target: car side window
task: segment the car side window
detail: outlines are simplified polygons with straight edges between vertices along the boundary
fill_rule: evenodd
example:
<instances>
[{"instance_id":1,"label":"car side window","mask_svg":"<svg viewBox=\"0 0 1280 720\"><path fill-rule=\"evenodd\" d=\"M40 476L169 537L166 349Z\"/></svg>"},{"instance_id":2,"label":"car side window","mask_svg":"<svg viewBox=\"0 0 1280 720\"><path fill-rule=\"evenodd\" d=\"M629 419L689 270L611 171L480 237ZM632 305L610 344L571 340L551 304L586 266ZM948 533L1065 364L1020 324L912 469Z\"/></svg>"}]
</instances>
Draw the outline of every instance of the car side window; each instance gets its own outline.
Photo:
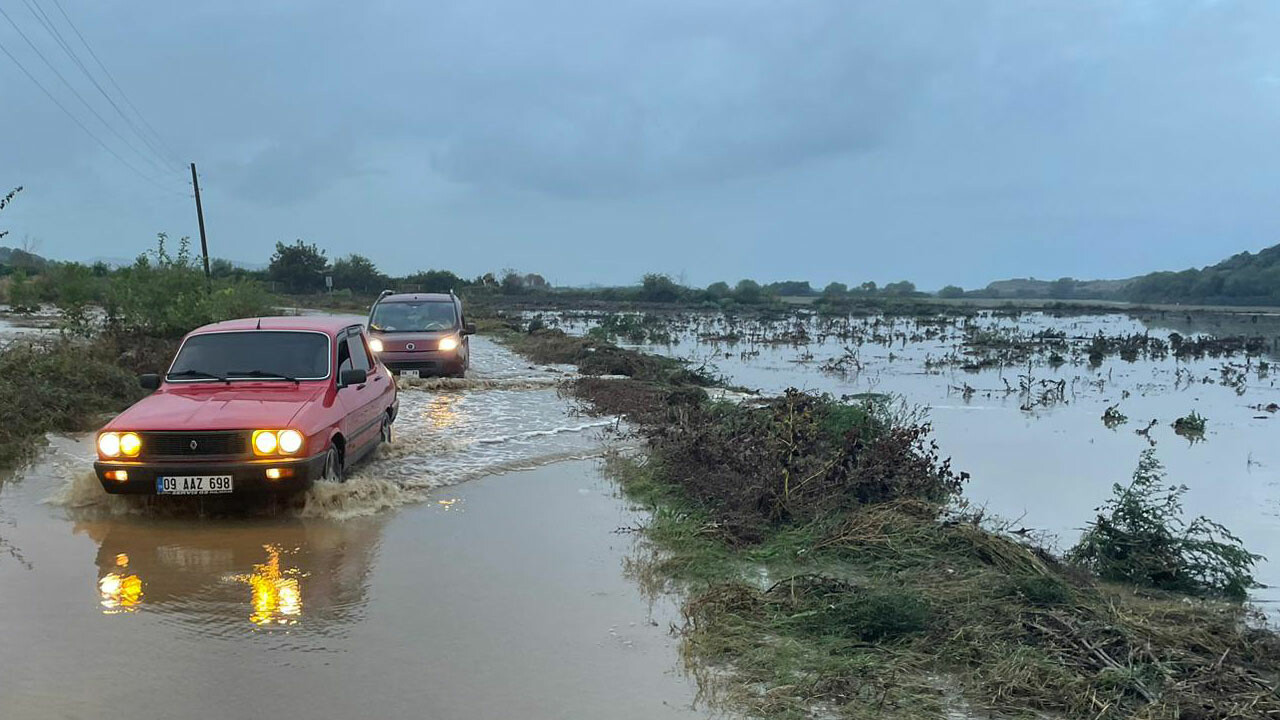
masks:
<instances>
[{"instance_id":1,"label":"car side window","mask_svg":"<svg viewBox=\"0 0 1280 720\"><path fill-rule=\"evenodd\" d=\"M344 336L339 338L337 345L337 362L339 375L343 371L354 368L349 346L349 339Z\"/></svg>"},{"instance_id":2,"label":"car side window","mask_svg":"<svg viewBox=\"0 0 1280 720\"><path fill-rule=\"evenodd\" d=\"M346 338L350 348L349 353L353 368L369 371L372 367L365 345L362 335L358 333L352 333Z\"/></svg>"}]
</instances>

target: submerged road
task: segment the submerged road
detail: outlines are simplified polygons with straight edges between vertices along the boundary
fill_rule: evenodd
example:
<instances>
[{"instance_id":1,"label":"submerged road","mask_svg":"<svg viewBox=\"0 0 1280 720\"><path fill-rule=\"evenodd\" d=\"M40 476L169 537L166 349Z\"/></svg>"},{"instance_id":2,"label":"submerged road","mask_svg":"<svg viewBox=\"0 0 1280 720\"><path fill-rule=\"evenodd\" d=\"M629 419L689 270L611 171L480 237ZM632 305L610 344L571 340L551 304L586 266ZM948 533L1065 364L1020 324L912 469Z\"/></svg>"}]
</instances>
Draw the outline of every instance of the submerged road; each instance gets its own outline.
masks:
<instances>
[{"instance_id":1,"label":"submerged road","mask_svg":"<svg viewBox=\"0 0 1280 720\"><path fill-rule=\"evenodd\" d=\"M313 493L303 505L267 513L213 517L104 499L87 469L92 447L84 438L52 438L52 445L29 470L0 481L0 716L6 720L85 718L259 717L480 719L487 718L696 718L694 682L681 674L676 640L669 631L679 614L671 597L652 597L626 573L627 559L640 552L635 535L617 531L642 521L586 458L599 448L598 423L573 416L543 378L547 373L489 345L474 387L405 391L398 439L340 488Z\"/></svg>"}]
</instances>

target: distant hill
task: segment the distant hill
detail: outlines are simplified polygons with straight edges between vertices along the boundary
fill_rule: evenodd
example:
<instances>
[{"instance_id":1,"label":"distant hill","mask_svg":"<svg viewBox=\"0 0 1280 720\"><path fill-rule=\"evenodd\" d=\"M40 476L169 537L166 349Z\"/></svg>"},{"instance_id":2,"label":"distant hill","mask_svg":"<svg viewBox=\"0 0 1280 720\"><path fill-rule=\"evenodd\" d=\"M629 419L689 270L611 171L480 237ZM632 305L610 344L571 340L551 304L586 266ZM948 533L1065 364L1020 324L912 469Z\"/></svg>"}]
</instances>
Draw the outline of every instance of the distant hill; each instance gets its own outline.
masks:
<instances>
[{"instance_id":1,"label":"distant hill","mask_svg":"<svg viewBox=\"0 0 1280 720\"><path fill-rule=\"evenodd\" d=\"M1078 280L1071 278L1063 278L1051 281L1026 278L1002 280L990 283L985 289L976 291L968 294L978 297L1012 298L1091 299L1120 299L1128 287L1132 283L1132 279L1111 280Z\"/></svg>"},{"instance_id":2,"label":"distant hill","mask_svg":"<svg viewBox=\"0 0 1280 720\"><path fill-rule=\"evenodd\" d=\"M41 268L48 264L48 260L36 254L27 252L21 249L0 246L0 265L4 265L12 267L33 268Z\"/></svg>"},{"instance_id":3,"label":"distant hill","mask_svg":"<svg viewBox=\"0 0 1280 720\"><path fill-rule=\"evenodd\" d=\"M1127 299L1139 302L1172 302L1206 304L1258 305L1280 305L1280 245L1275 245L1255 253L1242 252L1214 265L1198 269L1189 269L1178 272L1154 272L1134 279L1125 294Z\"/></svg>"},{"instance_id":4,"label":"distant hill","mask_svg":"<svg viewBox=\"0 0 1280 720\"><path fill-rule=\"evenodd\" d=\"M1135 302L1222 305L1280 305L1280 244L1255 253L1242 252L1215 265L1178 271L1159 271L1127 279L1111 280L1080 280L1065 278L1050 281L1031 278L999 280L991 283L985 288L964 293L966 297L1022 299L1072 299L1117 300Z\"/></svg>"}]
</instances>

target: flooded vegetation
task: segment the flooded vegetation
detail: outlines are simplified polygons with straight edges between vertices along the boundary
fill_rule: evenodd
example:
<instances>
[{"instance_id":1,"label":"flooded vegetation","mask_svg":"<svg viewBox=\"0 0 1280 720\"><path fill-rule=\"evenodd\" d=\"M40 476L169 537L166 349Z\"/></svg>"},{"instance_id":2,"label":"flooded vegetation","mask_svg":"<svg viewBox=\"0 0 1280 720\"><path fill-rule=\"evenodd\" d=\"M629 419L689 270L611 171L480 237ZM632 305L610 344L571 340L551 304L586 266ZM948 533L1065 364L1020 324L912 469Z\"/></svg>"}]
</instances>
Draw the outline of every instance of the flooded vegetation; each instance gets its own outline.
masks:
<instances>
[{"instance_id":1,"label":"flooded vegetation","mask_svg":"<svg viewBox=\"0 0 1280 720\"><path fill-rule=\"evenodd\" d=\"M641 348L685 359L685 367L765 392L726 403L707 402L701 388L640 373L610 384L578 379L573 392L590 411L622 414L638 424L647 453L611 460L611 473L653 516L645 531L654 552L638 575L652 586L686 591L685 651L701 682L730 707L765 717L795 717L816 709L847 717L938 717L984 712L1080 717L1232 717L1279 712L1272 680L1280 669L1280 647L1269 621L1276 515L1270 416L1258 412L1278 395L1269 371L1276 335L1268 317L1249 335L1194 333L1162 325L1158 316L969 313L952 317L831 317L803 311L778 317L683 314L614 320L582 313L525 315L533 330L516 342L568 348L580 336L578 357L588 357L619 328L646 328ZM1126 430L1129 416L1151 418Z\"/></svg>"},{"instance_id":2,"label":"flooded vegetation","mask_svg":"<svg viewBox=\"0 0 1280 720\"><path fill-rule=\"evenodd\" d=\"M549 698L556 681L533 665L552 648L598 683L627 683L633 717L690 716L696 698L748 716L789 717L821 707L835 716L914 718L1036 711L1065 716L1170 717L1193 705L1214 719L1273 702L1265 678L1278 670L1275 637L1264 630L1277 577L1274 423L1280 398L1272 368L1277 336L1273 318L970 311L941 315L832 315L803 308L740 314L531 312L485 321L494 334L473 338L474 367L466 378L400 379L401 408L393 439L339 485L322 484L295 498L252 507L206 499L173 503L103 494L88 467L93 450L77 433L60 437L0 487L0 581L58 598L68 632L134 654L129 666L144 674L209 653L231 664L285 662L292 679L379 654L438 673L454 690L431 695L448 718L511 706L481 699L482 688L513 684L529 697ZM2 699L29 714L51 693L82 704L100 687L78 672L60 679L26 674ZM351 706L417 697L390 684L408 681L403 667L352 693ZM580 712L625 717L597 693L574 693ZM474 679L436 653L443 646L491 669ZM598 470L600 459L631 501L620 502ZM79 645L65 638L46 654L51 664ZM529 662L486 652L518 643ZM67 573L68 558L79 556L84 571ZM1135 537L1150 554L1134 562Z\"/></svg>"}]
</instances>

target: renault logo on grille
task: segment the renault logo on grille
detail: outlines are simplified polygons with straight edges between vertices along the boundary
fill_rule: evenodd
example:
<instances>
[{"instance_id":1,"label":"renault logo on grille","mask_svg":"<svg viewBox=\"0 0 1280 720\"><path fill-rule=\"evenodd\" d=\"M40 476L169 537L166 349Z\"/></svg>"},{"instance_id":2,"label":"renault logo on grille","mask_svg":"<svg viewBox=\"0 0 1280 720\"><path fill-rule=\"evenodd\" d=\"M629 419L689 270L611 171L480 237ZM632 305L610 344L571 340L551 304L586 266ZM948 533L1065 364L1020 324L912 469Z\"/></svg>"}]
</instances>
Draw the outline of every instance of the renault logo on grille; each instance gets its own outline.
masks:
<instances>
[{"instance_id":1,"label":"renault logo on grille","mask_svg":"<svg viewBox=\"0 0 1280 720\"><path fill-rule=\"evenodd\" d=\"M406 346L405 346L407 350L412 351L416 349L416 345L411 342L406 344Z\"/></svg>"},{"instance_id":2,"label":"renault logo on grille","mask_svg":"<svg viewBox=\"0 0 1280 720\"><path fill-rule=\"evenodd\" d=\"M190 441L189 445L190 449L194 451L198 448L198 442L194 439Z\"/></svg>"}]
</instances>

